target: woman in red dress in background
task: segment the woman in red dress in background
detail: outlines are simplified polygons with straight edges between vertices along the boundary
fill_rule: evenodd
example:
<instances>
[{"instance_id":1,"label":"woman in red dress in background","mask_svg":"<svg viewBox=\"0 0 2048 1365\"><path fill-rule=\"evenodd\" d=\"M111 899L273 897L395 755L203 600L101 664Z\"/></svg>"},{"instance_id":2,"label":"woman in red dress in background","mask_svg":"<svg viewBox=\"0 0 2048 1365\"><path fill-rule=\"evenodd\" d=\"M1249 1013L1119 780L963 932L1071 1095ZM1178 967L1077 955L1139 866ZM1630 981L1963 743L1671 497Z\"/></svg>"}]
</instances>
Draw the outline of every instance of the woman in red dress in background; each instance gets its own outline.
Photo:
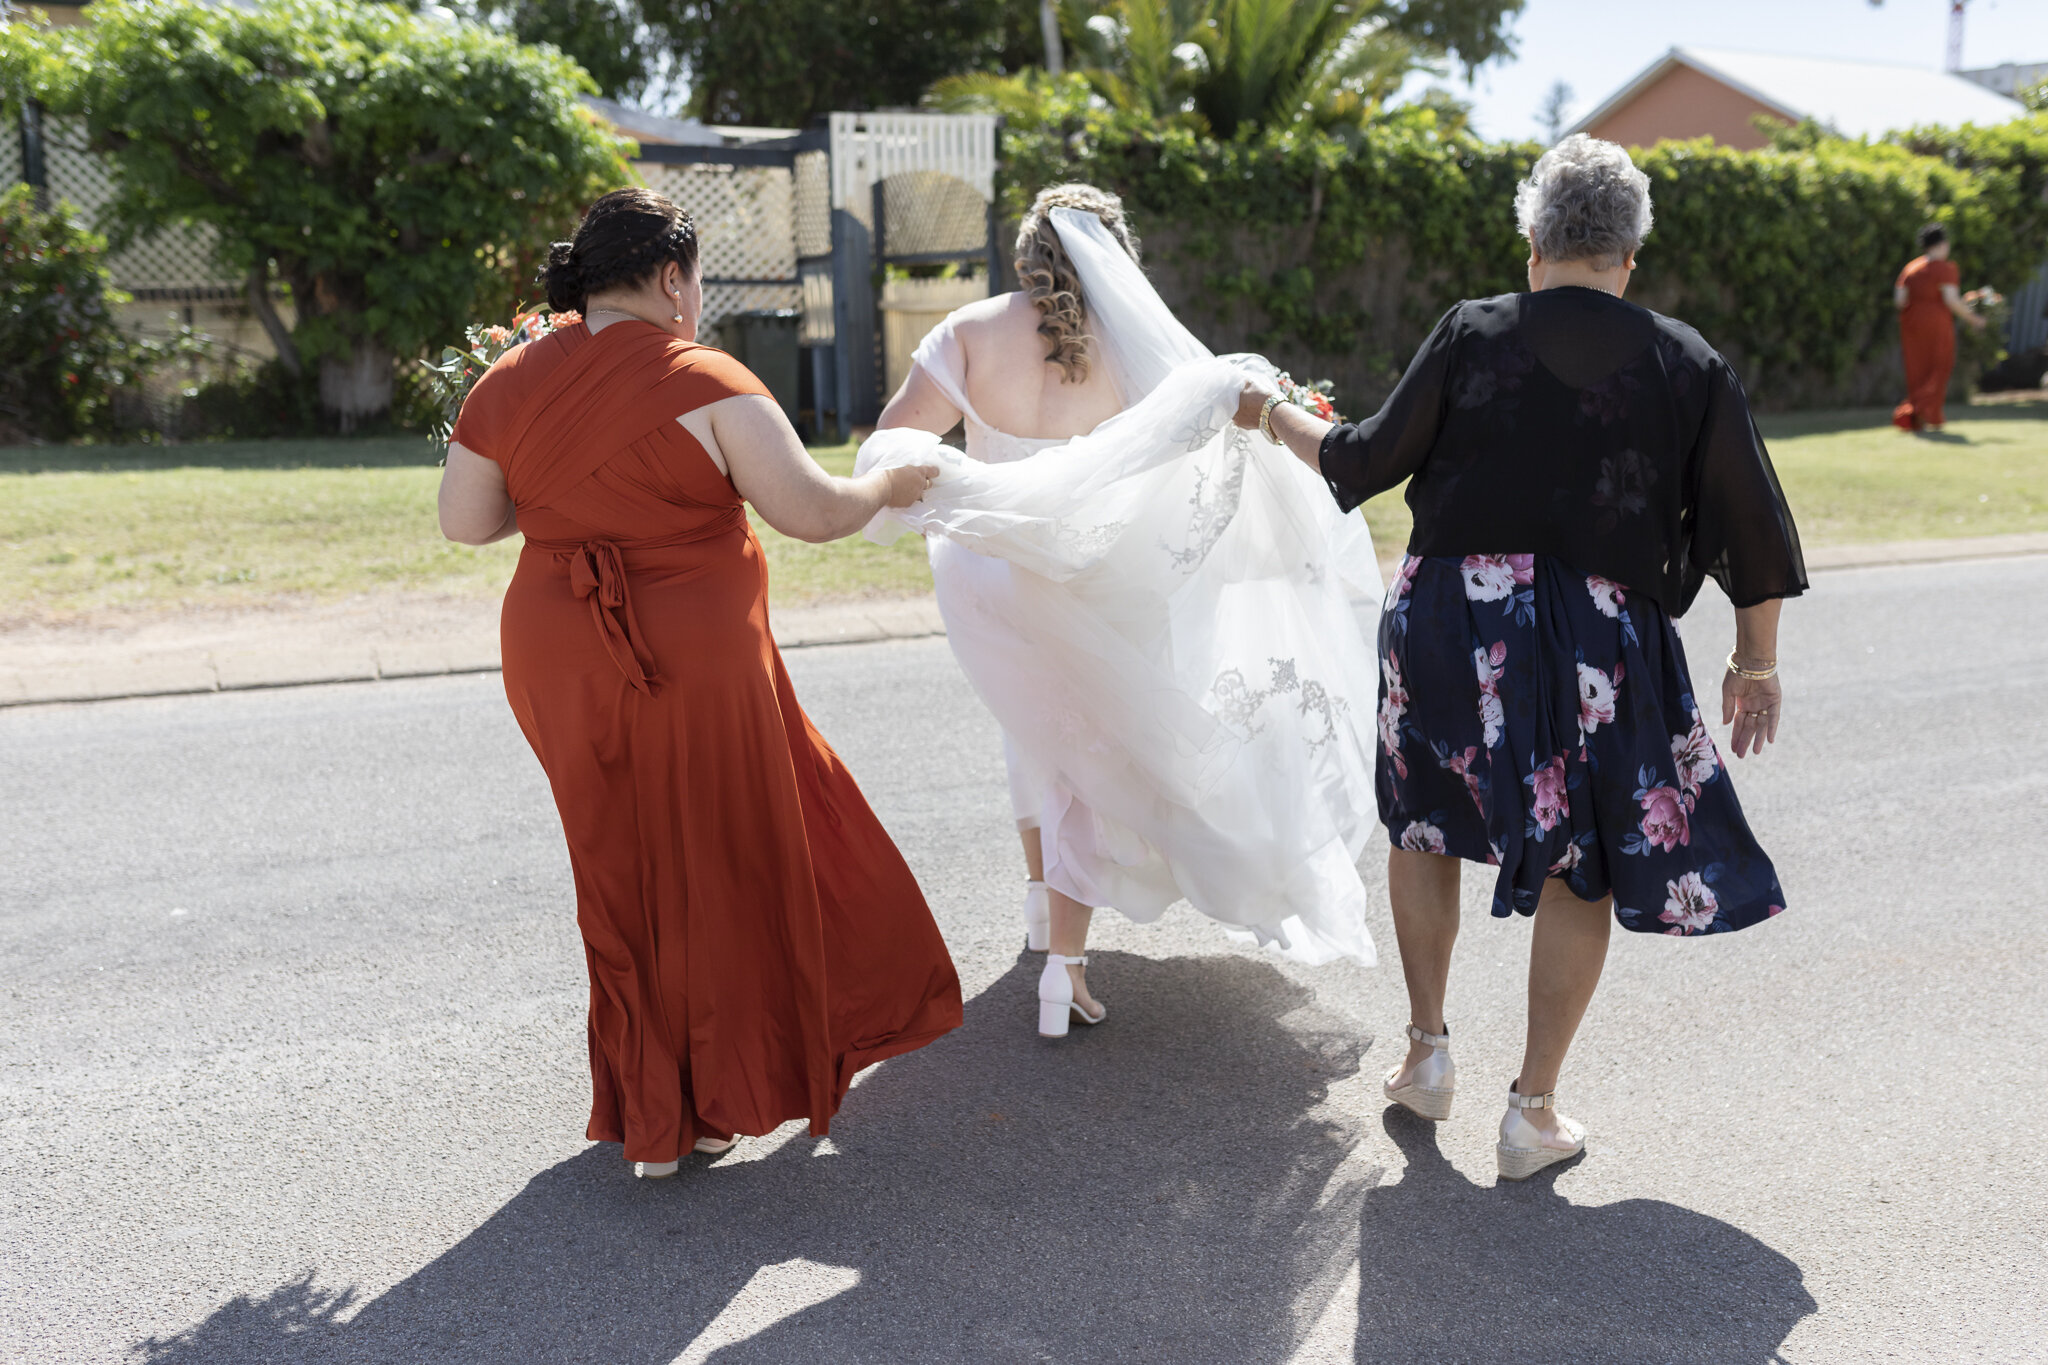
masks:
<instances>
[{"instance_id":1,"label":"woman in red dress in background","mask_svg":"<svg viewBox=\"0 0 2048 1365\"><path fill-rule=\"evenodd\" d=\"M1894 297L1899 314L1907 397L1893 412L1892 422L1902 429L1917 432L1942 429L1945 419L1943 404L1954 366L1956 344L1952 315L1981 331L1986 321L1963 303L1959 293L1960 271L1949 258L1950 246L1944 227L1930 223L1917 236L1923 254L1904 267L1895 284Z\"/></svg>"},{"instance_id":2,"label":"woman in red dress in background","mask_svg":"<svg viewBox=\"0 0 2048 1365\"><path fill-rule=\"evenodd\" d=\"M503 680L509 702L551 785L568 843L591 987L587 1034L595 1094L586 1137L620 1143L642 1177L670 1176L687 1151L716 1152L799 1117L823 1135L858 1070L957 1028L963 1013L956 970L912 874L840 760L801 712L769 629L764 556L744 513L749 501L776 530L812 542L850 535L882 508L915 502L938 471L915 467L844 480L823 473L758 379L725 352L693 344L703 293L692 222L663 196L632 188L599 199L570 243L556 243L544 273L550 305L585 319L508 352L473 388L453 432L440 499L443 532L464 544L527 536L502 612Z\"/></svg>"}]
</instances>

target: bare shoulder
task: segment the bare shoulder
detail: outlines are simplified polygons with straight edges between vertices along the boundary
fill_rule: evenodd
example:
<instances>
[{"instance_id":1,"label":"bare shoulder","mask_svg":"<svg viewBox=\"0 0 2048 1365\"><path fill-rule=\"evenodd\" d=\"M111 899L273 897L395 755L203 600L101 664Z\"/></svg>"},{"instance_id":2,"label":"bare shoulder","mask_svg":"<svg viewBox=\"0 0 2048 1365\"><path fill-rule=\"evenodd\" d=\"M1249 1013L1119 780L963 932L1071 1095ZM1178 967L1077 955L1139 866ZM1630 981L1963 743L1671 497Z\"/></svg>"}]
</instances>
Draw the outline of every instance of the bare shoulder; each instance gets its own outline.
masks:
<instances>
[{"instance_id":1,"label":"bare shoulder","mask_svg":"<svg viewBox=\"0 0 2048 1365\"><path fill-rule=\"evenodd\" d=\"M1010 292L969 303L955 310L951 317L959 330L986 333L1010 329L1029 317L1035 329L1037 310L1021 292Z\"/></svg>"},{"instance_id":2,"label":"bare shoulder","mask_svg":"<svg viewBox=\"0 0 2048 1365\"><path fill-rule=\"evenodd\" d=\"M1000 353L1007 361L1021 351L1043 349L1036 335L1041 317L1038 310L1022 292L1012 292L965 305L952 314L956 332L971 357L978 353Z\"/></svg>"}]
</instances>

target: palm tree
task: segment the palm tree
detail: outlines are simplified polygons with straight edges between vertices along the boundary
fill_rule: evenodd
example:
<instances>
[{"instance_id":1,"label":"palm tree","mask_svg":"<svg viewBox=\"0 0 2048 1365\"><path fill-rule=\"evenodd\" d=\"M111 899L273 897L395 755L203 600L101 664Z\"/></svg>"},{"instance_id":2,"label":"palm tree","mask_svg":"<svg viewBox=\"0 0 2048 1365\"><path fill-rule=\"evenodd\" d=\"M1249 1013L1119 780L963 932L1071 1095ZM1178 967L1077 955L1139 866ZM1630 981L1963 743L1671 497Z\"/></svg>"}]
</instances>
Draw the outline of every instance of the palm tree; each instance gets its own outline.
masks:
<instances>
[{"instance_id":1,"label":"palm tree","mask_svg":"<svg viewBox=\"0 0 2048 1365\"><path fill-rule=\"evenodd\" d=\"M1225 138L1254 127L1357 125L1374 116L1412 70L1440 70L1416 43L1389 27L1377 9L1341 0L1060 0L1060 26L1069 39L1068 62L1104 101L1117 108L1164 122L1183 122ZM934 87L933 98L947 107L981 106L1021 115L1036 102L1042 89L1028 73L1014 77L975 75L950 78Z\"/></svg>"},{"instance_id":2,"label":"palm tree","mask_svg":"<svg viewBox=\"0 0 2048 1365\"><path fill-rule=\"evenodd\" d=\"M1412 42L1339 0L1217 0L1194 40L1208 53L1208 70L1194 88L1194 105L1217 136L1230 137L1242 126L1355 123L1379 109L1410 71L1430 66ZM1126 0L1125 9L1142 7L1145 0Z\"/></svg>"}]
</instances>

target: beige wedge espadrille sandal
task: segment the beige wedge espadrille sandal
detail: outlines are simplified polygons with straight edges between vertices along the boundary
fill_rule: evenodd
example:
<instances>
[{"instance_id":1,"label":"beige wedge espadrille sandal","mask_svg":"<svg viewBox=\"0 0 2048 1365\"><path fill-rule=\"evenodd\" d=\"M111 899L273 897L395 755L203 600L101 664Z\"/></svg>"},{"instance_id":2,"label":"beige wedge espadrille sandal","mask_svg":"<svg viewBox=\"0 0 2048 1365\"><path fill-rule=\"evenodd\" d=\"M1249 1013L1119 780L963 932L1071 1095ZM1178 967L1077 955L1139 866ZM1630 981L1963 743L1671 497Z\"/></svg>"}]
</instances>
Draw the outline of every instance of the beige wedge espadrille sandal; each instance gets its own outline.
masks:
<instances>
[{"instance_id":1,"label":"beige wedge espadrille sandal","mask_svg":"<svg viewBox=\"0 0 2048 1365\"><path fill-rule=\"evenodd\" d=\"M1396 1086L1395 1081L1402 1069L1399 1065L1390 1070L1383 1083L1383 1093L1386 1098L1425 1119L1440 1121L1448 1119L1451 1113L1455 1087L1455 1067L1449 1052L1448 1025L1443 1035L1429 1034L1411 1023L1405 1027L1408 1038L1433 1048L1431 1055L1419 1062L1411 1073L1407 1084Z\"/></svg>"},{"instance_id":2,"label":"beige wedge espadrille sandal","mask_svg":"<svg viewBox=\"0 0 2048 1365\"><path fill-rule=\"evenodd\" d=\"M1524 1110L1557 1108L1555 1091L1529 1097L1519 1094L1511 1081L1507 1109L1501 1121L1497 1148L1498 1172L1501 1180L1522 1181L1550 1166L1576 1157L1585 1149L1586 1133L1582 1124L1560 1114L1557 1121L1560 1131L1572 1139L1573 1145L1567 1149L1544 1144L1542 1131L1522 1115Z\"/></svg>"}]
</instances>

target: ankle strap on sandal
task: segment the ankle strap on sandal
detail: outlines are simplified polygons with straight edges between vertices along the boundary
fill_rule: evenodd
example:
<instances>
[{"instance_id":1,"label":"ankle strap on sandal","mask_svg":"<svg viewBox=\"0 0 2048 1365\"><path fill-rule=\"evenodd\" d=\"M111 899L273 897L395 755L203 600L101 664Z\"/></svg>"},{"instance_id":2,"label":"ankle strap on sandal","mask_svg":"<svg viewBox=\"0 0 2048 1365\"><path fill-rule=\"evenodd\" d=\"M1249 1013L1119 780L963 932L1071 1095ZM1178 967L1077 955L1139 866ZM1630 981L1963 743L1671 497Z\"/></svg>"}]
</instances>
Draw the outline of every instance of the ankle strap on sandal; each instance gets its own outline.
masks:
<instances>
[{"instance_id":1,"label":"ankle strap on sandal","mask_svg":"<svg viewBox=\"0 0 2048 1365\"><path fill-rule=\"evenodd\" d=\"M1440 1050L1447 1050L1450 1040L1448 1025L1445 1026L1445 1032L1440 1035L1427 1033L1412 1023L1406 1026L1407 1036L1413 1041L1422 1043Z\"/></svg>"},{"instance_id":2,"label":"ankle strap on sandal","mask_svg":"<svg viewBox=\"0 0 2048 1365\"><path fill-rule=\"evenodd\" d=\"M1070 957L1048 952L1046 958L1048 964L1069 965L1085 965L1089 962L1086 955Z\"/></svg>"},{"instance_id":3,"label":"ankle strap on sandal","mask_svg":"<svg viewBox=\"0 0 2048 1365\"><path fill-rule=\"evenodd\" d=\"M1556 1095L1554 1091L1539 1095L1527 1096L1517 1093L1514 1087L1516 1082L1511 1082L1508 1104L1510 1108L1522 1110L1556 1108Z\"/></svg>"}]
</instances>

